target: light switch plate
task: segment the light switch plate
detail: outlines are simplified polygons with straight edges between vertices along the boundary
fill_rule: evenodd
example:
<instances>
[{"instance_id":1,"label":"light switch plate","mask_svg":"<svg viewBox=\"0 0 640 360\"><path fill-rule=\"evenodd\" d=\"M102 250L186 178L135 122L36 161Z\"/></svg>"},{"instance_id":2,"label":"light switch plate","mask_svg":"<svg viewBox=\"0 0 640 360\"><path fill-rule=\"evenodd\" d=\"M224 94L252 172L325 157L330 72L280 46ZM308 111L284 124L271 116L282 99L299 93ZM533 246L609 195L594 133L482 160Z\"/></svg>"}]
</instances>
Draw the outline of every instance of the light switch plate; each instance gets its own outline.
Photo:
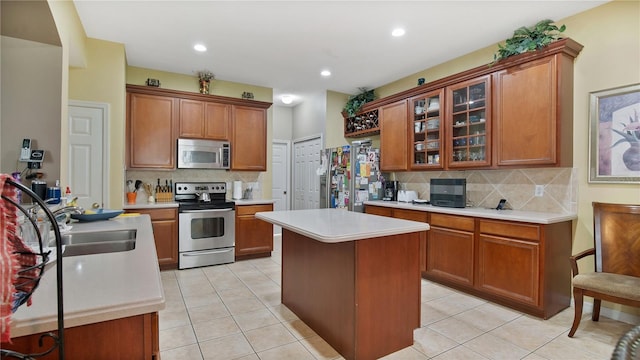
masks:
<instances>
[{"instance_id":1,"label":"light switch plate","mask_svg":"<svg viewBox=\"0 0 640 360\"><path fill-rule=\"evenodd\" d=\"M544 186L542 185L536 185L535 188L534 196L538 197L542 197L544 194Z\"/></svg>"}]
</instances>

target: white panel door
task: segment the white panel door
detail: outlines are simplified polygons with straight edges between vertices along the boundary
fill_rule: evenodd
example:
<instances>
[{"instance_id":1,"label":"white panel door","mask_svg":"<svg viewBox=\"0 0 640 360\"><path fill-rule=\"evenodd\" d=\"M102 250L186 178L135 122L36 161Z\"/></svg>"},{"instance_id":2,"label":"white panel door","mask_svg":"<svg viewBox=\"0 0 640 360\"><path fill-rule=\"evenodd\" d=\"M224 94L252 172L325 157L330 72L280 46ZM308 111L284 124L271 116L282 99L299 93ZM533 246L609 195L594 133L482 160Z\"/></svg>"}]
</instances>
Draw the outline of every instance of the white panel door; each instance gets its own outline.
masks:
<instances>
[{"instance_id":1,"label":"white panel door","mask_svg":"<svg viewBox=\"0 0 640 360\"><path fill-rule=\"evenodd\" d=\"M319 177L316 172L320 162L321 137L296 142L294 146L294 172L293 176L294 182L294 210L305 209L314 209L319 208Z\"/></svg>"},{"instance_id":2,"label":"white panel door","mask_svg":"<svg viewBox=\"0 0 640 360\"><path fill-rule=\"evenodd\" d=\"M95 202L104 208L104 203L107 198L106 187L108 183L108 175L106 171L105 151L106 137L105 131L107 118L107 104L98 104L94 105L77 102L70 102L69 113L68 139L69 143L69 172L68 176L70 189L73 195L78 197L78 205L89 210Z\"/></svg>"},{"instance_id":3,"label":"white panel door","mask_svg":"<svg viewBox=\"0 0 640 360\"><path fill-rule=\"evenodd\" d=\"M272 197L275 201L274 206L274 211L290 210L290 203L289 186L291 173L290 168L289 154L290 150L290 142L274 140L272 146ZM274 226L274 234L281 234L281 226Z\"/></svg>"}]
</instances>

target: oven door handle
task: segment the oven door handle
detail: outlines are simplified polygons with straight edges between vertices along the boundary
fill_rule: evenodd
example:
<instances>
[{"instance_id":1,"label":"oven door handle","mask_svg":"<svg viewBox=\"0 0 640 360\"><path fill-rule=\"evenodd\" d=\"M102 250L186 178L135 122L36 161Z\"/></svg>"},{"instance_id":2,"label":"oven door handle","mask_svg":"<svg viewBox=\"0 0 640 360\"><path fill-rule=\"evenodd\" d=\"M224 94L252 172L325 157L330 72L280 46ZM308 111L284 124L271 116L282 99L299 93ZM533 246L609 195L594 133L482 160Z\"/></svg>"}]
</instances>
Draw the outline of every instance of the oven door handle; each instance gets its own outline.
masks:
<instances>
[{"instance_id":1,"label":"oven door handle","mask_svg":"<svg viewBox=\"0 0 640 360\"><path fill-rule=\"evenodd\" d=\"M181 213L198 213L217 212L229 212L234 210L230 208L225 208L227 209L213 209L195 210L183 210L179 212Z\"/></svg>"},{"instance_id":2,"label":"oven door handle","mask_svg":"<svg viewBox=\"0 0 640 360\"><path fill-rule=\"evenodd\" d=\"M215 254L225 253L228 252L233 251L232 247L231 249L218 250L208 251L202 251L195 253L187 253L181 254L186 257L191 256L197 256Z\"/></svg>"}]
</instances>

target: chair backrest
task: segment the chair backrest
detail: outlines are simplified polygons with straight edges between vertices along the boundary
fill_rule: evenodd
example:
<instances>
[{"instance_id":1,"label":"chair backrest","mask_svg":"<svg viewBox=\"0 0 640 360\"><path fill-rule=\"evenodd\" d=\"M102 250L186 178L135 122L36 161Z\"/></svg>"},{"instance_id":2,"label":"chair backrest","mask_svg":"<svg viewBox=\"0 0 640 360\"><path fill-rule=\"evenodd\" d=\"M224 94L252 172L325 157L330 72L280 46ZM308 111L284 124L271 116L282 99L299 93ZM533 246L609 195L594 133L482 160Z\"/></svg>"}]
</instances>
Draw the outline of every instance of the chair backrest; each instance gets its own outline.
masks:
<instances>
[{"instance_id":1,"label":"chair backrest","mask_svg":"<svg viewBox=\"0 0 640 360\"><path fill-rule=\"evenodd\" d=\"M613 204L593 202L594 220L594 235L595 249L596 271L601 272L613 273L640 277L640 205Z\"/></svg>"}]
</instances>

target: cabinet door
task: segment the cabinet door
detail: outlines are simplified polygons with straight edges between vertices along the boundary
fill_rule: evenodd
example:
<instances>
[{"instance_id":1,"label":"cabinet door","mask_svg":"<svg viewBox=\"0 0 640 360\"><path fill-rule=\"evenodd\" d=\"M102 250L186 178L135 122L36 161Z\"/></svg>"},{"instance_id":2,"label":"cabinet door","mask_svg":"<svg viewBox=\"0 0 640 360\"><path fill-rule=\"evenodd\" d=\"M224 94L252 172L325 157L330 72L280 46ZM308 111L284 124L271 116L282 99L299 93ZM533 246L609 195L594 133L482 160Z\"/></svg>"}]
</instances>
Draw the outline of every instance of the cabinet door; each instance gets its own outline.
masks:
<instances>
[{"instance_id":1,"label":"cabinet door","mask_svg":"<svg viewBox=\"0 0 640 360\"><path fill-rule=\"evenodd\" d=\"M555 56L551 56L495 73L496 83L495 135L496 162L498 166L519 165L544 165L555 164L557 160L557 133L558 129L557 112L557 76Z\"/></svg>"},{"instance_id":2,"label":"cabinet door","mask_svg":"<svg viewBox=\"0 0 640 360\"><path fill-rule=\"evenodd\" d=\"M273 225L260 219L255 218L255 213L262 211L273 211L273 205L241 206L236 207L235 251L236 257L245 255L264 254L270 254L273 249Z\"/></svg>"},{"instance_id":3,"label":"cabinet door","mask_svg":"<svg viewBox=\"0 0 640 360\"><path fill-rule=\"evenodd\" d=\"M436 169L441 169L443 164L444 126L444 121L441 121L441 111L444 99L444 89L440 89L426 94L415 97L409 100L412 120L413 132L411 136L412 140L409 144L411 157L411 169L415 170Z\"/></svg>"},{"instance_id":4,"label":"cabinet door","mask_svg":"<svg viewBox=\"0 0 640 360\"><path fill-rule=\"evenodd\" d=\"M178 234L177 209L131 209L126 212L131 212L144 214L148 214L151 219L152 226L159 265L161 270L176 269L178 265Z\"/></svg>"},{"instance_id":5,"label":"cabinet door","mask_svg":"<svg viewBox=\"0 0 640 360\"><path fill-rule=\"evenodd\" d=\"M152 222L154 236L159 265L161 269L175 267L178 263L178 257L177 220L158 220Z\"/></svg>"},{"instance_id":6,"label":"cabinet door","mask_svg":"<svg viewBox=\"0 0 640 360\"><path fill-rule=\"evenodd\" d=\"M486 76L465 82L447 88L446 103L447 149L447 164L449 168L485 167L491 164L491 137L491 87L490 76Z\"/></svg>"},{"instance_id":7,"label":"cabinet door","mask_svg":"<svg viewBox=\"0 0 640 360\"><path fill-rule=\"evenodd\" d=\"M539 296L539 243L513 239L498 236L481 234L479 238L478 273L478 288L485 292L512 299L525 304L536 306L540 305Z\"/></svg>"},{"instance_id":8,"label":"cabinet door","mask_svg":"<svg viewBox=\"0 0 640 360\"><path fill-rule=\"evenodd\" d=\"M204 137L208 139L221 140L229 141L230 137L229 131L230 111L231 113L230 105L214 103L205 103L205 110Z\"/></svg>"},{"instance_id":9,"label":"cabinet door","mask_svg":"<svg viewBox=\"0 0 640 360\"><path fill-rule=\"evenodd\" d=\"M427 245L426 252L427 256L426 273L436 278L454 282L469 287L473 286L474 274L474 233L475 221L473 218L432 213L430 216L431 229L427 232Z\"/></svg>"},{"instance_id":10,"label":"cabinet door","mask_svg":"<svg viewBox=\"0 0 640 360\"><path fill-rule=\"evenodd\" d=\"M177 104L173 97L169 97L132 93L128 93L128 113L127 126L128 168L137 168L175 169L176 150L175 121L177 117Z\"/></svg>"},{"instance_id":11,"label":"cabinet door","mask_svg":"<svg viewBox=\"0 0 640 360\"><path fill-rule=\"evenodd\" d=\"M267 127L266 110L260 109L242 106L233 106L233 119L231 149L231 170L266 171L266 138Z\"/></svg>"},{"instance_id":12,"label":"cabinet door","mask_svg":"<svg viewBox=\"0 0 640 360\"><path fill-rule=\"evenodd\" d=\"M180 107L179 130L179 137L192 138L203 138L204 134L204 102L194 100L180 99Z\"/></svg>"},{"instance_id":13,"label":"cabinet door","mask_svg":"<svg viewBox=\"0 0 640 360\"><path fill-rule=\"evenodd\" d=\"M398 209L393 209L393 217L401 219L427 223L429 215L427 212L423 211L416 210ZM426 239L426 234L424 231L420 236L419 255L420 253L420 271L425 273L426 269L426 250L427 246Z\"/></svg>"},{"instance_id":14,"label":"cabinet door","mask_svg":"<svg viewBox=\"0 0 640 360\"><path fill-rule=\"evenodd\" d=\"M382 171L397 171L408 170L408 154L407 149L408 139L407 122L408 124L407 113L407 101L403 100L389 105L383 106L380 111L380 145L381 151L380 166Z\"/></svg>"}]
</instances>

